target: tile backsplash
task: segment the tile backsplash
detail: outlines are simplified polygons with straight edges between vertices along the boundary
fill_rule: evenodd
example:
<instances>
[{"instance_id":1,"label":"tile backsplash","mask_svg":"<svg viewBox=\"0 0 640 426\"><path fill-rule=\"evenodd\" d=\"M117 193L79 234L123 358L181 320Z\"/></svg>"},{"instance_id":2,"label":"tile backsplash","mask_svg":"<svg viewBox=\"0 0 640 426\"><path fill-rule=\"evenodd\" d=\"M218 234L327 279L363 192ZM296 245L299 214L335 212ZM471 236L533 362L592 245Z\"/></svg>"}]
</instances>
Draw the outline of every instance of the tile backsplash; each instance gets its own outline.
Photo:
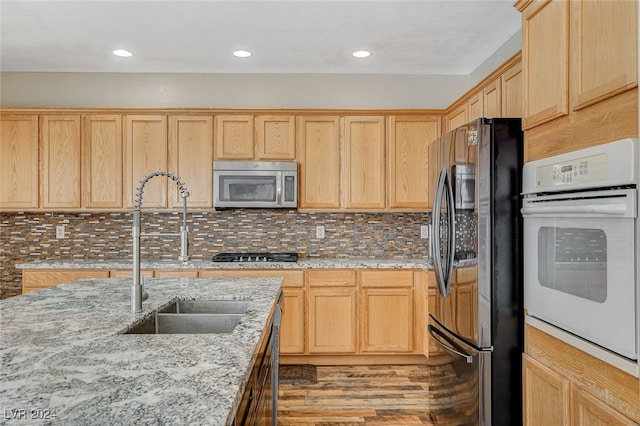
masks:
<instances>
[{"instance_id":1,"label":"tile backsplash","mask_svg":"<svg viewBox=\"0 0 640 426\"><path fill-rule=\"evenodd\" d=\"M190 251L193 261L210 260L214 254L224 251L266 251L297 252L303 257L408 259L428 257L428 239L420 239L420 225L429 224L431 213L319 213L290 210L225 210L217 211L188 212ZM131 260L131 234L132 212L42 213L13 213L1 212L0 217L0 237L2 244L0 255L0 299L21 293L21 273L13 264L42 260ZM175 260L179 253L179 237L144 237L141 244L141 260ZM142 212L142 232L178 232L182 219L181 212ZM325 226L325 239L316 239L316 225ZM65 239L56 239L56 226L65 226Z\"/></svg>"}]
</instances>

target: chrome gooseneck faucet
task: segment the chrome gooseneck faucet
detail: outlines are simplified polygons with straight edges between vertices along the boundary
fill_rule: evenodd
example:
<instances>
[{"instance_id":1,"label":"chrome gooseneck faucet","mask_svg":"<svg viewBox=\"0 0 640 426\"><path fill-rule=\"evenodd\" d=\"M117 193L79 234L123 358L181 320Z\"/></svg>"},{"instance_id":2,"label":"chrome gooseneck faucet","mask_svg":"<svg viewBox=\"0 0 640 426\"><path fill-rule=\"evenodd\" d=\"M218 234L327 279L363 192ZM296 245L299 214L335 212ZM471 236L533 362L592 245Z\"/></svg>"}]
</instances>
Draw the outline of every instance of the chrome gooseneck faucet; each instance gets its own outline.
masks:
<instances>
[{"instance_id":1,"label":"chrome gooseneck faucet","mask_svg":"<svg viewBox=\"0 0 640 426\"><path fill-rule=\"evenodd\" d=\"M133 215L132 238L133 236L133 280L131 292L131 307L132 313L137 313L142 311L142 301L147 299L148 295L144 290L140 274L140 240L141 236L180 236L180 254L178 258L181 262L187 262L190 258L188 251L187 203L187 198L190 194L178 177L171 173L166 171L155 171L147 175L141 180L136 192L136 206ZM175 182L179 189L183 202L183 222L179 233L140 233L142 199L144 186L149 180L157 176L166 176Z\"/></svg>"}]
</instances>

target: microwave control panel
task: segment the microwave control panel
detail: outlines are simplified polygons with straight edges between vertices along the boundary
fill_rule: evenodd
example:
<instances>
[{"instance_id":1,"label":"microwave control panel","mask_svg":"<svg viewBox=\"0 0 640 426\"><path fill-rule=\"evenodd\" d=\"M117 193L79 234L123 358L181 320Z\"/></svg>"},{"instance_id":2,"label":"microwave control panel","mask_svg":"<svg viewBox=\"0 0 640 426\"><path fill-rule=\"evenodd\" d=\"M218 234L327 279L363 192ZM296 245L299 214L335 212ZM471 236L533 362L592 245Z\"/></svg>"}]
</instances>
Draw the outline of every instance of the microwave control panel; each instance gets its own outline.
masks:
<instances>
[{"instance_id":1,"label":"microwave control panel","mask_svg":"<svg viewBox=\"0 0 640 426\"><path fill-rule=\"evenodd\" d=\"M538 167L536 170L536 181L537 187L559 186L580 183L591 183L606 180L608 176L608 161L606 153L575 159Z\"/></svg>"}]
</instances>

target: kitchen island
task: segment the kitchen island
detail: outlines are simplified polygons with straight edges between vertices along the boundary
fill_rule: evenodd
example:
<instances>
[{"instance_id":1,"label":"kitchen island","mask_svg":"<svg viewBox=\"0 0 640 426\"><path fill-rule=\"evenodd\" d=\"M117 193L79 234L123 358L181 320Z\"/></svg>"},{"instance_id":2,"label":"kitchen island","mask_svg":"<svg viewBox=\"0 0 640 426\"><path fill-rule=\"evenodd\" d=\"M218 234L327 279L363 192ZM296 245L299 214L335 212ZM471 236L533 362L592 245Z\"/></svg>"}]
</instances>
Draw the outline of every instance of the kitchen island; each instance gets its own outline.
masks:
<instances>
[{"instance_id":1,"label":"kitchen island","mask_svg":"<svg viewBox=\"0 0 640 426\"><path fill-rule=\"evenodd\" d=\"M205 424L218 425L231 424L255 362L256 355L280 291L282 278L167 278L151 280L144 285L149 294L140 314L131 314L131 279L83 279L0 301L0 423L31 424ZM177 299L250 300L250 309L233 331L226 334L121 334Z\"/></svg>"}]
</instances>

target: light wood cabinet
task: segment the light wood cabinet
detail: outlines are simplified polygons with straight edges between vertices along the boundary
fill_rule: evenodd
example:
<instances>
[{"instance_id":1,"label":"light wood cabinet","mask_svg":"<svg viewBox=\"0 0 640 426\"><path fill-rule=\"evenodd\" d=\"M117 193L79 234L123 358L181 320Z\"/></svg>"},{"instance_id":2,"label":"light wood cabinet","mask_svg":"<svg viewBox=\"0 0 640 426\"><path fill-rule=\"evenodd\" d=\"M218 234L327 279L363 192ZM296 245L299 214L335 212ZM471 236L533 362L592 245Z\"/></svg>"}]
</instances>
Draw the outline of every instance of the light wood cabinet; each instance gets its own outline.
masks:
<instances>
[{"instance_id":1,"label":"light wood cabinet","mask_svg":"<svg viewBox=\"0 0 640 426\"><path fill-rule=\"evenodd\" d=\"M11 114L0 114L0 208L4 209L27 208L38 208L38 190L39 182L38 161L39 157L38 140L38 116L34 114L15 115Z\"/></svg>"},{"instance_id":2,"label":"light wood cabinet","mask_svg":"<svg viewBox=\"0 0 640 426\"><path fill-rule=\"evenodd\" d=\"M295 116L284 115L280 116L259 116L255 117L256 133L256 160L296 160L296 141Z\"/></svg>"},{"instance_id":3,"label":"light wood cabinet","mask_svg":"<svg viewBox=\"0 0 640 426\"><path fill-rule=\"evenodd\" d=\"M169 120L169 138L168 142L169 160L169 170L178 175L190 194L186 201L189 208L211 208L213 201L213 120L212 116L180 115L170 115ZM177 185L169 182L169 206L175 208L182 208L183 200Z\"/></svg>"},{"instance_id":4,"label":"light wood cabinet","mask_svg":"<svg viewBox=\"0 0 640 426\"><path fill-rule=\"evenodd\" d=\"M166 278L181 277L194 278L198 277L198 270L192 269L174 269L170 270L153 270L153 278Z\"/></svg>"},{"instance_id":5,"label":"light wood cabinet","mask_svg":"<svg viewBox=\"0 0 640 426\"><path fill-rule=\"evenodd\" d=\"M360 271L360 311L359 316L360 350L364 353L408 353L414 350L414 326L413 271Z\"/></svg>"},{"instance_id":6,"label":"light wood cabinet","mask_svg":"<svg viewBox=\"0 0 640 426\"><path fill-rule=\"evenodd\" d=\"M77 269L72 270L24 270L22 273L22 294L56 285L83 278L109 278L109 270L93 270L89 269L85 270Z\"/></svg>"},{"instance_id":7,"label":"light wood cabinet","mask_svg":"<svg viewBox=\"0 0 640 426\"><path fill-rule=\"evenodd\" d=\"M344 150L343 161L344 207L348 209L385 209L385 143L384 118L380 116L371 116L357 117L344 117Z\"/></svg>"},{"instance_id":8,"label":"light wood cabinet","mask_svg":"<svg viewBox=\"0 0 640 426\"><path fill-rule=\"evenodd\" d=\"M468 119L467 104L463 104L450 111L446 116L446 131L449 131L467 123L469 121Z\"/></svg>"},{"instance_id":9,"label":"light wood cabinet","mask_svg":"<svg viewBox=\"0 0 640 426\"><path fill-rule=\"evenodd\" d=\"M132 279L133 269L127 269L113 270L109 271L109 278L127 278ZM141 270L141 277L146 278L154 278L154 270Z\"/></svg>"},{"instance_id":10,"label":"light wood cabinet","mask_svg":"<svg viewBox=\"0 0 640 426\"><path fill-rule=\"evenodd\" d=\"M310 354L355 354L357 349L357 297L355 271L348 270L308 270L307 274L308 316L308 341Z\"/></svg>"},{"instance_id":11,"label":"light wood cabinet","mask_svg":"<svg viewBox=\"0 0 640 426\"><path fill-rule=\"evenodd\" d=\"M501 83L502 87L501 92L502 100L501 104L502 112L502 117L511 118L522 117L523 113L523 106L524 102L523 95L522 61L518 61L501 75Z\"/></svg>"},{"instance_id":12,"label":"light wood cabinet","mask_svg":"<svg viewBox=\"0 0 640 426\"><path fill-rule=\"evenodd\" d=\"M121 208L123 204L123 196L122 189L123 177L122 119L121 115L96 114L82 116L82 203L85 208Z\"/></svg>"},{"instance_id":13,"label":"light wood cabinet","mask_svg":"<svg viewBox=\"0 0 640 426\"><path fill-rule=\"evenodd\" d=\"M441 146L440 139L436 139L429 144L428 151L428 166L427 171L428 179L427 208L432 210L434 203L435 195L435 191L441 165Z\"/></svg>"},{"instance_id":14,"label":"light wood cabinet","mask_svg":"<svg viewBox=\"0 0 640 426\"><path fill-rule=\"evenodd\" d=\"M484 108L484 115L489 118L495 118L502 117L502 106L501 108L502 99L501 90L502 92L501 77L499 77L486 85L482 91L482 95Z\"/></svg>"},{"instance_id":15,"label":"light wood cabinet","mask_svg":"<svg viewBox=\"0 0 640 426\"><path fill-rule=\"evenodd\" d=\"M428 201L430 187L436 183L429 179L429 144L435 140L440 134L440 118L436 116L390 116L388 122L388 164L387 168L389 195L388 207L392 209L418 209L422 210L432 208Z\"/></svg>"},{"instance_id":16,"label":"light wood cabinet","mask_svg":"<svg viewBox=\"0 0 640 426\"><path fill-rule=\"evenodd\" d=\"M637 86L638 80L638 39L637 34L638 2L626 0L570 1L571 27L571 102L573 110L577 110Z\"/></svg>"},{"instance_id":17,"label":"light wood cabinet","mask_svg":"<svg viewBox=\"0 0 640 426\"><path fill-rule=\"evenodd\" d=\"M523 58L525 82L525 104L523 122L524 129L538 125L568 113L569 19L569 8L570 2L562 0L548 0L531 3L523 12Z\"/></svg>"},{"instance_id":18,"label":"light wood cabinet","mask_svg":"<svg viewBox=\"0 0 640 426\"><path fill-rule=\"evenodd\" d=\"M46 208L81 208L80 186L81 182L81 159L80 116L75 114L66 115L40 115L41 173L41 207Z\"/></svg>"},{"instance_id":19,"label":"light wood cabinet","mask_svg":"<svg viewBox=\"0 0 640 426\"><path fill-rule=\"evenodd\" d=\"M523 419L526 426L570 425L569 399L570 383L565 378L546 367L525 353L523 359Z\"/></svg>"},{"instance_id":20,"label":"light wood cabinet","mask_svg":"<svg viewBox=\"0 0 640 426\"><path fill-rule=\"evenodd\" d=\"M124 129L124 185L125 207L130 208L135 207L136 192L140 182L147 174L156 171L167 171L168 166L167 151L167 115L126 115ZM155 177L144 186L144 194L142 207L167 208L167 177Z\"/></svg>"},{"instance_id":21,"label":"light wood cabinet","mask_svg":"<svg viewBox=\"0 0 640 426\"><path fill-rule=\"evenodd\" d=\"M467 102L468 120L466 121L471 121L484 116L485 114L484 112L486 107L483 104L483 99L482 92L480 91L469 98Z\"/></svg>"},{"instance_id":22,"label":"light wood cabinet","mask_svg":"<svg viewBox=\"0 0 640 426\"><path fill-rule=\"evenodd\" d=\"M297 142L298 146L299 172L300 183L299 204L299 209L318 209L331 210L340 208L341 157L340 152L340 118L336 116L300 116L298 120L298 135Z\"/></svg>"},{"instance_id":23,"label":"light wood cabinet","mask_svg":"<svg viewBox=\"0 0 640 426\"><path fill-rule=\"evenodd\" d=\"M216 160L252 160L254 157L254 115L215 115L215 138L214 143Z\"/></svg>"},{"instance_id":24,"label":"light wood cabinet","mask_svg":"<svg viewBox=\"0 0 640 426\"><path fill-rule=\"evenodd\" d=\"M525 322L525 352L523 356L523 389L525 425L567 424L576 425L640 425L640 379L581 350Z\"/></svg>"},{"instance_id":25,"label":"light wood cabinet","mask_svg":"<svg viewBox=\"0 0 640 426\"><path fill-rule=\"evenodd\" d=\"M247 278L258 277L280 277L284 278L282 287L284 292L284 298L282 306L283 313L280 334L280 351L283 355L302 354L306 351L305 343L306 331L305 310L305 296L303 270L293 271L273 270L263 269L261 270L202 270L198 273L200 277L243 277Z\"/></svg>"}]
</instances>

